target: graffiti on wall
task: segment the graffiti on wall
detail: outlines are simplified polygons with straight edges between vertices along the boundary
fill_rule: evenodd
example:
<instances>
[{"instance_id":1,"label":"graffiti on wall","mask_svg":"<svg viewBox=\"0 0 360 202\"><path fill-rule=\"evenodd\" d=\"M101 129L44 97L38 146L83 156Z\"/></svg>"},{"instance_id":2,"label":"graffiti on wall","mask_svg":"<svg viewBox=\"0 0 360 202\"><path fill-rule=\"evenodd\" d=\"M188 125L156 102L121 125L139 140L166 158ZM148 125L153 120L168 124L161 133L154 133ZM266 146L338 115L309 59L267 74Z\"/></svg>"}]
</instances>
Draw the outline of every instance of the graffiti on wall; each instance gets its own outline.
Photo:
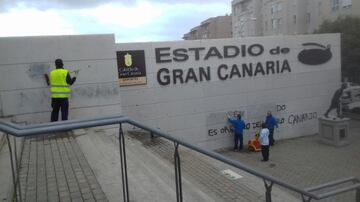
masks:
<instances>
[{"instance_id":1,"label":"graffiti on wall","mask_svg":"<svg viewBox=\"0 0 360 202\"><path fill-rule=\"evenodd\" d=\"M96 85L78 86L74 87L72 91L74 96L84 97L91 98L102 97L106 98L119 95L119 91L118 87L115 83L113 84Z\"/></svg>"},{"instance_id":2,"label":"graffiti on wall","mask_svg":"<svg viewBox=\"0 0 360 202\"><path fill-rule=\"evenodd\" d=\"M294 125L299 124L304 122L309 121L313 119L317 119L317 112L312 112L308 113L292 114L289 115L287 121L288 119L288 124L290 124Z\"/></svg>"},{"instance_id":3,"label":"graffiti on wall","mask_svg":"<svg viewBox=\"0 0 360 202\"><path fill-rule=\"evenodd\" d=\"M239 114L241 114L243 117L245 113L245 111L240 109L238 110L228 111L224 112L210 113L206 121L207 125L211 126L212 125L221 124L227 121L227 115L229 115L233 117L235 117Z\"/></svg>"},{"instance_id":4,"label":"graffiti on wall","mask_svg":"<svg viewBox=\"0 0 360 202\"><path fill-rule=\"evenodd\" d=\"M227 135L229 135L233 134L233 127L229 125L225 126L221 128L218 128L208 129L208 135L211 136Z\"/></svg>"},{"instance_id":5,"label":"graffiti on wall","mask_svg":"<svg viewBox=\"0 0 360 202\"><path fill-rule=\"evenodd\" d=\"M47 74L50 70L50 64L40 63L32 63L34 64L30 64L28 69L27 72L28 76L31 78L39 78L43 79L44 78L44 74Z\"/></svg>"},{"instance_id":6,"label":"graffiti on wall","mask_svg":"<svg viewBox=\"0 0 360 202\"><path fill-rule=\"evenodd\" d=\"M218 121L222 120L221 124L218 122L212 122L212 125L217 125L217 127L211 127L211 124L208 123L209 127L207 133L208 131L208 136L224 136L233 134L233 129L232 125L227 122L227 115L229 115L236 118L239 113L244 117L251 117L248 119L244 119L246 125L245 129L251 133L255 131L260 130L262 124L265 120L267 110L263 107L259 106L261 107L256 106L256 111L252 112L248 110L237 110L219 113L216 114ZM286 108L288 108L286 104L276 104L271 107L267 105L268 109L274 109L269 111L275 111L274 115L280 128L282 124L283 125L291 125L291 126L304 123L309 121L314 120L318 118L317 112L310 112L288 113ZM210 116L214 116L214 113L210 115ZM258 118L262 116L264 118ZM218 125L225 124L222 126Z\"/></svg>"}]
</instances>

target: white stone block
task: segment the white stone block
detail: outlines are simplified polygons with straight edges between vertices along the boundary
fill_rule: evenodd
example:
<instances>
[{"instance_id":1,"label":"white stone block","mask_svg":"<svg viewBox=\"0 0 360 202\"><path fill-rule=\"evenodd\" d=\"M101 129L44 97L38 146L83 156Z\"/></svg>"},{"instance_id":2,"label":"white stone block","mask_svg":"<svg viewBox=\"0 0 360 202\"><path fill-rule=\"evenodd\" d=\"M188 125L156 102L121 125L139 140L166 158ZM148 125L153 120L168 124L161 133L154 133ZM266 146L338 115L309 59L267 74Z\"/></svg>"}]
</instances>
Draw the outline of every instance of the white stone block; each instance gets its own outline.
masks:
<instances>
[{"instance_id":1,"label":"white stone block","mask_svg":"<svg viewBox=\"0 0 360 202\"><path fill-rule=\"evenodd\" d=\"M5 47L0 49L0 64L18 64L27 63L48 62L52 62L57 58L62 58L66 61L74 61L94 59L104 59L115 58L114 49L114 35L86 35L52 36L24 37L8 37L0 39L0 47Z\"/></svg>"},{"instance_id":2,"label":"white stone block","mask_svg":"<svg viewBox=\"0 0 360 202\"><path fill-rule=\"evenodd\" d=\"M42 119L40 114L48 114L51 110L51 106L49 88L45 83L44 74L54 69L54 60L57 58L62 58L64 62L64 67L71 71L80 69L80 73L74 86L71 87L73 91L70 100L70 110L80 108L83 110L93 108L110 106L114 105L118 106L117 112L121 111L118 82L114 37L113 35L80 35L78 36L13 37L0 38L0 88L3 116L17 116L30 118L33 115L41 120L48 120Z\"/></svg>"}]
</instances>

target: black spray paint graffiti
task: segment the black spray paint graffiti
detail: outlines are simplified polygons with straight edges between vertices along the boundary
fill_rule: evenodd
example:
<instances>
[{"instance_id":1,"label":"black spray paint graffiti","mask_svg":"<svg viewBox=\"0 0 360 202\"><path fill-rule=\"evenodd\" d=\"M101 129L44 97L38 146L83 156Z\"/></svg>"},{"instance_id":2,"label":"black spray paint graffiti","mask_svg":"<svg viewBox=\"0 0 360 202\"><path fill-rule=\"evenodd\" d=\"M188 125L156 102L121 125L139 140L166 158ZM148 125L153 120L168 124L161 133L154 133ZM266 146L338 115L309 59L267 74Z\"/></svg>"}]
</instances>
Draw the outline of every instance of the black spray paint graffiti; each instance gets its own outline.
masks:
<instances>
[{"instance_id":1,"label":"black spray paint graffiti","mask_svg":"<svg viewBox=\"0 0 360 202\"><path fill-rule=\"evenodd\" d=\"M232 126L225 126L225 127L218 129L209 129L208 131L208 135L210 136L225 135L229 135L233 134L233 130Z\"/></svg>"},{"instance_id":2,"label":"black spray paint graffiti","mask_svg":"<svg viewBox=\"0 0 360 202\"><path fill-rule=\"evenodd\" d=\"M259 129L261 128L261 124L265 121L262 120L261 121L257 121L249 123L246 124L246 128L244 128L248 130L251 129ZM276 118L278 125L284 124L285 122L285 118L281 117L282 118Z\"/></svg>"},{"instance_id":3,"label":"black spray paint graffiti","mask_svg":"<svg viewBox=\"0 0 360 202\"><path fill-rule=\"evenodd\" d=\"M285 124L294 125L303 123L317 118L317 112L311 112L307 113L291 114L289 116L285 117L277 117L277 122L279 126ZM232 135L233 133L233 128L230 124L220 128L214 128L208 129L208 135L210 136L227 135ZM262 124L264 120L256 120L247 122L245 119L246 124L245 129L246 130L257 130L261 128L261 124ZM243 117L245 113L245 111L230 111L226 113L235 118L240 113ZM287 105L283 104L280 104L276 105L276 111L279 112L285 112L287 108Z\"/></svg>"},{"instance_id":4,"label":"black spray paint graffiti","mask_svg":"<svg viewBox=\"0 0 360 202\"><path fill-rule=\"evenodd\" d=\"M284 105L276 105L276 108L277 112L284 111L286 110L286 105L282 104Z\"/></svg>"},{"instance_id":5,"label":"black spray paint graffiti","mask_svg":"<svg viewBox=\"0 0 360 202\"><path fill-rule=\"evenodd\" d=\"M208 130L208 135L210 136L225 135L229 135L233 134L233 127L230 125L228 125L221 128L217 128L211 129ZM230 116L231 117L235 118L239 115L244 116L245 112L246 111L237 110L233 111L229 111L223 114L218 114L224 117Z\"/></svg>"},{"instance_id":6,"label":"black spray paint graffiti","mask_svg":"<svg viewBox=\"0 0 360 202\"><path fill-rule=\"evenodd\" d=\"M208 135L210 136L225 135L229 135L233 134L234 130L232 125L228 125L221 128L216 128L208 129ZM245 128L245 130L258 129L260 129L263 122L264 121L254 121L246 123ZM279 118L277 119L278 125L284 124L285 122L285 118Z\"/></svg>"},{"instance_id":7,"label":"black spray paint graffiti","mask_svg":"<svg viewBox=\"0 0 360 202\"><path fill-rule=\"evenodd\" d=\"M318 118L317 117L317 112L313 112L309 113L295 114L291 114L288 118L288 124L292 124L293 125L305 122L310 120Z\"/></svg>"}]
</instances>

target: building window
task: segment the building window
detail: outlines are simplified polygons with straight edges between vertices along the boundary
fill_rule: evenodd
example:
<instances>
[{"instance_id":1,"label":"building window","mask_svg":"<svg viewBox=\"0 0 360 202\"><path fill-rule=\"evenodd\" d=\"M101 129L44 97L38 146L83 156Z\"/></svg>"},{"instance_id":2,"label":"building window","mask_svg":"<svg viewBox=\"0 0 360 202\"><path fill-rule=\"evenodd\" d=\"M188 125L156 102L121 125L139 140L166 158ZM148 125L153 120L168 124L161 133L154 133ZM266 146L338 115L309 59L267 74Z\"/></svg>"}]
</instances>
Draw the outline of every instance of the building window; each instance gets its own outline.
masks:
<instances>
[{"instance_id":1,"label":"building window","mask_svg":"<svg viewBox=\"0 0 360 202\"><path fill-rule=\"evenodd\" d=\"M342 7L345 8L351 8L352 4L352 0L343 0L342 3Z\"/></svg>"},{"instance_id":2,"label":"building window","mask_svg":"<svg viewBox=\"0 0 360 202\"><path fill-rule=\"evenodd\" d=\"M296 15L293 15L293 23L296 24L297 19Z\"/></svg>"},{"instance_id":3,"label":"building window","mask_svg":"<svg viewBox=\"0 0 360 202\"><path fill-rule=\"evenodd\" d=\"M281 17L279 20L278 18L278 28L281 29L282 21Z\"/></svg>"},{"instance_id":4,"label":"building window","mask_svg":"<svg viewBox=\"0 0 360 202\"><path fill-rule=\"evenodd\" d=\"M241 5L240 4L236 6L236 12L237 14L241 13Z\"/></svg>"},{"instance_id":5,"label":"building window","mask_svg":"<svg viewBox=\"0 0 360 202\"><path fill-rule=\"evenodd\" d=\"M269 30L268 29L268 23L269 22L265 21L265 31Z\"/></svg>"},{"instance_id":6,"label":"building window","mask_svg":"<svg viewBox=\"0 0 360 202\"><path fill-rule=\"evenodd\" d=\"M241 2L240 5L241 12L244 12L249 10L249 7L248 9L250 1L243 1L245 2Z\"/></svg>"},{"instance_id":7,"label":"building window","mask_svg":"<svg viewBox=\"0 0 360 202\"><path fill-rule=\"evenodd\" d=\"M276 20L278 19L272 19L272 28L273 30L276 29L277 25Z\"/></svg>"},{"instance_id":8,"label":"building window","mask_svg":"<svg viewBox=\"0 0 360 202\"><path fill-rule=\"evenodd\" d=\"M272 19L272 29L275 30L279 30L281 26L281 18L277 19Z\"/></svg>"},{"instance_id":9,"label":"building window","mask_svg":"<svg viewBox=\"0 0 360 202\"><path fill-rule=\"evenodd\" d=\"M311 15L312 14L308 13L306 15L306 23L310 23L311 19Z\"/></svg>"},{"instance_id":10,"label":"building window","mask_svg":"<svg viewBox=\"0 0 360 202\"><path fill-rule=\"evenodd\" d=\"M279 2L274 4L271 6L271 13L276 13L281 11L282 9L282 4Z\"/></svg>"},{"instance_id":11,"label":"building window","mask_svg":"<svg viewBox=\"0 0 360 202\"><path fill-rule=\"evenodd\" d=\"M335 11L339 9L339 0L331 0L332 6L331 4L332 10L333 11Z\"/></svg>"}]
</instances>

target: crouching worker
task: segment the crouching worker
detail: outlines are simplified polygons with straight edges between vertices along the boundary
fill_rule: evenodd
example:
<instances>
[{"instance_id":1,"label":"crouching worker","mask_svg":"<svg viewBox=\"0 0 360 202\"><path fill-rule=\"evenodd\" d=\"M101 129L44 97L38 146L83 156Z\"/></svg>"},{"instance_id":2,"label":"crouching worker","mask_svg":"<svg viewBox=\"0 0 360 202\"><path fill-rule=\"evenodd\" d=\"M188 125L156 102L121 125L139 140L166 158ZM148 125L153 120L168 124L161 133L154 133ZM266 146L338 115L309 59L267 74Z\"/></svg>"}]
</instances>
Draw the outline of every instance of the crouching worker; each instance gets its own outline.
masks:
<instances>
[{"instance_id":1,"label":"crouching worker","mask_svg":"<svg viewBox=\"0 0 360 202\"><path fill-rule=\"evenodd\" d=\"M261 145L259 140L260 138L260 134L258 133L255 134L255 139L252 139L248 141L248 149L249 151L253 151L257 152L261 151Z\"/></svg>"},{"instance_id":2,"label":"crouching worker","mask_svg":"<svg viewBox=\"0 0 360 202\"><path fill-rule=\"evenodd\" d=\"M241 151L243 148L243 131L245 127L245 122L242 120L240 119L242 118L240 114L238 114L237 117L237 119L231 118L228 114L228 121L233 125L234 129L234 151ZM238 145L239 141L240 143L239 148Z\"/></svg>"}]
</instances>

